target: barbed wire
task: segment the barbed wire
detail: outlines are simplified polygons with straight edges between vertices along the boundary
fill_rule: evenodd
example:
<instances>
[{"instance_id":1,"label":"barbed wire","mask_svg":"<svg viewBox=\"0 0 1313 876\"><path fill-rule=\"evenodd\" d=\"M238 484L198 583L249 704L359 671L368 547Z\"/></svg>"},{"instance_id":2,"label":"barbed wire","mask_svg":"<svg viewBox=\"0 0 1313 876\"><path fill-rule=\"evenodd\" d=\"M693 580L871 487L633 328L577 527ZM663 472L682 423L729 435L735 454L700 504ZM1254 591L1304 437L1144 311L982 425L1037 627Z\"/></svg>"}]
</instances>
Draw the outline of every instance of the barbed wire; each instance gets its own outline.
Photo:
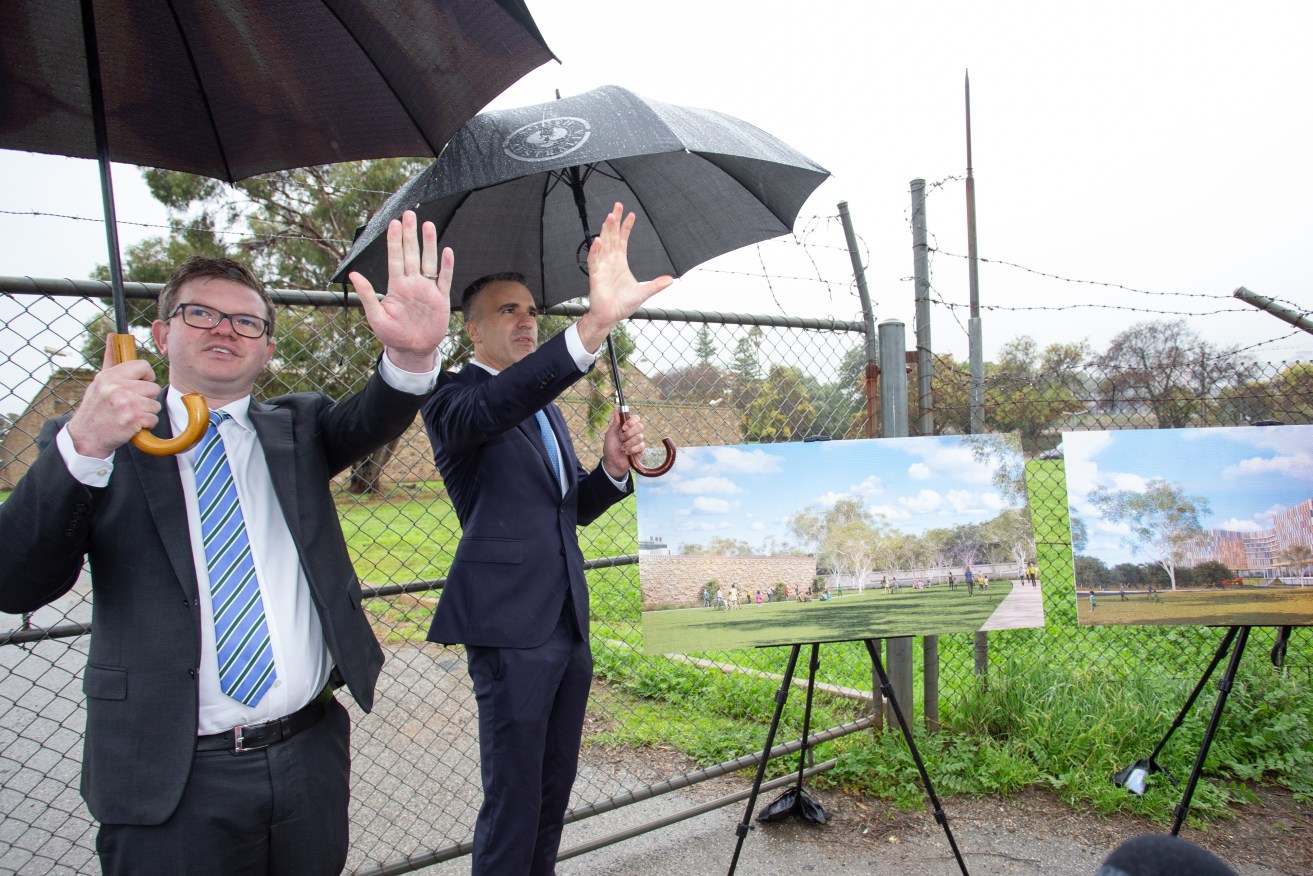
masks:
<instances>
[{"instance_id":1,"label":"barbed wire","mask_svg":"<svg viewBox=\"0 0 1313 876\"><path fill-rule=\"evenodd\" d=\"M766 279L772 300L783 309L771 279L821 284L833 301L836 282L827 280L812 253L813 248L847 251L847 247L820 244L808 239L823 227L839 220L837 214L816 214L804 218L804 232L761 241L756 246L761 273L721 268L699 267L699 272ZM1077 302L1061 305L1016 305L982 304L980 310L994 312L1058 312L1081 309L1119 311L1159 316L1199 317L1251 312L1249 307L1220 308L1206 311L1175 310L1098 302ZM196 225L164 224L119 219L119 224L171 232L180 230L207 233L215 236L236 237L251 246L263 246L278 241L295 240L315 244L329 244L345 248L352 242L342 238L286 233L258 235L234 229L215 229ZM978 261L1009 267L1048 279L1074 284L1110 288L1141 295L1200 299L1212 302L1236 300L1229 295L1149 290L1118 283L1068 277L1001 259L977 256ZM816 272L814 276L770 274L760 248L767 244L800 246ZM0 210L0 215L50 218L84 222L103 223L103 218L33 210ZM927 261L929 274L932 278L934 259L938 254L963 260L970 256L941 249L933 232L928 229ZM970 306L947 301L931 283L932 301L949 309L964 334L969 333L954 311ZM1273 301L1288 305L1301 315L1309 315L1313 310L1287 299L1272 297ZM857 234L861 250L860 258L864 269L869 263L869 244ZM965 177L949 176L926 185L928 189L941 188L949 182L961 181ZM346 186L335 186L341 190L380 194L389 193ZM902 276L900 282L913 281L914 277ZM844 287L851 289L854 282L850 279ZM292 181L305 189L311 186Z\"/></svg>"}]
</instances>

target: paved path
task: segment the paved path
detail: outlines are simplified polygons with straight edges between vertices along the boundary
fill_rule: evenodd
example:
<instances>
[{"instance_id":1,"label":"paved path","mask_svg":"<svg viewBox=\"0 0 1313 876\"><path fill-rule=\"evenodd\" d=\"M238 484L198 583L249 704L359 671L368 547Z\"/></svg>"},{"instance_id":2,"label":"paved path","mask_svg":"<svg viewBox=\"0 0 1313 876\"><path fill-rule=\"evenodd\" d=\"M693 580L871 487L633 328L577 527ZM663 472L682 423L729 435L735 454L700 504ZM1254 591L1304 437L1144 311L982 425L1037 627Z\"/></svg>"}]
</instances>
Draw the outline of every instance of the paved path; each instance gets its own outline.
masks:
<instances>
[{"instance_id":1,"label":"paved path","mask_svg":"<svg viewBox=\"0 0 1313 876\"><path fill-rule=\"evenodd\" d=\"M1020 582L1014 582L1011 592L1003 599L987 621L980 629L986 631L1021 628L1043 627L1044 621L1042 586L1030 586Z\"/></svg>"}]
</instances>

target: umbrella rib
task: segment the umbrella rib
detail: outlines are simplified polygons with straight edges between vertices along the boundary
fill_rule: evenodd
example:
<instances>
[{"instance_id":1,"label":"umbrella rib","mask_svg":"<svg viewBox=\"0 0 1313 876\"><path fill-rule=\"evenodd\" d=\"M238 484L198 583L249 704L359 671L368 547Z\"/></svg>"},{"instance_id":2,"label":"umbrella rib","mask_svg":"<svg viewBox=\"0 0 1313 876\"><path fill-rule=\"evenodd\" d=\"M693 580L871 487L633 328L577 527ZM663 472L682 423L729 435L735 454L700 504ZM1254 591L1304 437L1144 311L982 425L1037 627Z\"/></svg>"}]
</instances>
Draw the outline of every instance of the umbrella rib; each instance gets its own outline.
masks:
<instances>
[{"instance_id":1,"label":"umbrella rib","mask_svg":"<svg viewBox=\"0 0 1313 876\"><path fill-rule=\"evenodd\" d=\"M188 39L177 13L173 0L168 0L167 5L196 83L224 169L224 181L231 183L235 181L219 129L214 117L210 101Z\"/></svg>"},{"instance_id":2,"label":"umbrella rib","mask_svg":"<svg viewBox=\"0 0 1313 876\"><path fill-rule=\"evenodd\" d=\"M344 22L334 6L332 0L321 0L322 5L327 9L342 26L344 31L353 40L376 73L383 84L392 95L420 136L428 147L432 156L439 156L441 150L430 139L427 132L421 125L409 106L393 86L389 77L381 70L371 54L361 42L353 30Z\"/></svg>"},{"instance_id":3,"label":"umbrella rib","mask_svg":"<svg viewBox=\"0 0 1313 876\"><path fill-rule=\"evenodd\" d=\"M639 192L630 185L625 178L622 170L616 166L616 162L613 160L606 162L615 174L612 178L624 184L633 195L639 206L643 206L643 212L651 218L651 214L648 210ZM661 250L670 256L670 261L675 277L682 276L682 272L674 262L674 259L662 236L661 231L656 227L656 223L649 219L648 223L660 246ZM698 153L689 153L695 155Z\"/></svg>"}]
</instances>

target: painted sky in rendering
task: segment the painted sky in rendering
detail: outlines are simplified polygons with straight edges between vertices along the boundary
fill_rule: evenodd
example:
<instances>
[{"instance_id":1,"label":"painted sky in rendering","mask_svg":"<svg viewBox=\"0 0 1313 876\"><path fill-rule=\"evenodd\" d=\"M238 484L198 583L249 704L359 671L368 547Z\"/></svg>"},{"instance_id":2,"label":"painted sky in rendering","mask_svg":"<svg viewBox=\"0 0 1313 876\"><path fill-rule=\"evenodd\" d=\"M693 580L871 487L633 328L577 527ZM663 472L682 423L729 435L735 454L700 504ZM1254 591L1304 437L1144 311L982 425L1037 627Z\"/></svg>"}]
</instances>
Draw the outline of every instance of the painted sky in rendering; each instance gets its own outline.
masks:
<instances>
[{"instance_id":1,"label":"painted sky in rendering","mask_svg":"<svg viewBox=\"0 0 1313 876\"><path fill-rule=\"evenodd\" d=\"M1211 511L1200 520L1204 528L1252 531L1272 528L1272 515L1313 497L1313 426L1283 426L1064 433L1063 444L1072 514L1085 521L1090 539L1085 553L1109 563L1149 561L1148 555L1135 555L1122 541L1127 526L1105 520L1087 498L1090 491L1101 485L1117 490L1141 490L1151 478L1159 477L1183 485L1186 495L1206 497Z\"/></svg>"},{"instance_id":2,"label":"painted sky in rendering","mask_svg":"<svg viewBox=\"0 0 1313 876\"><path fill-rule=\"evenodd\" d=\"M668 475L654 479L637 478L639 540L659 537L677 554L683 544L705 544L716 536L748 542L758 553L771 553L796 542L788 529L788 518L810 505L828 509L842 496L857 496L888 525L908 533L993 519L1009 505L991 481L995 465L978 463L960 436L679 448L678 463Z\"/></svg>"}]
</instances>

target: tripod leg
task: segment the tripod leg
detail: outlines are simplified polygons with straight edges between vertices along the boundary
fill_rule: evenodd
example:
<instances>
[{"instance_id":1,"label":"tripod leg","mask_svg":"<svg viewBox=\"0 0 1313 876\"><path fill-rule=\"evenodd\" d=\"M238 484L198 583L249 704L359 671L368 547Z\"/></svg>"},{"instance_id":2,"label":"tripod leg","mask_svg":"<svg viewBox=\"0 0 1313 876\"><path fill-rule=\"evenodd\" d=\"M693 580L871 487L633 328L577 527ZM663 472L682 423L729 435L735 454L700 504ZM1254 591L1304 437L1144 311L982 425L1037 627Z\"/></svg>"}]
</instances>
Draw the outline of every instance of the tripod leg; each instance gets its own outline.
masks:
<instances>
[{"instance_id":1,"label":"tripod leg","mask_svg":"<svg viewBox=\"0 0 1313 876\"><path fill-rule=\"evenodd\" d=\"M893 687L886 672L873 640L865 639L865 644L881 681L882 691L893 711L903 733L933 809L934 818L943 828L962 874L969 876L967 867L956 844L945 813L935 793L929 776L915 743L914 738L894 695Z\"/></svg>"},{"instance_id":2,"label":"tripod leg","mask_svg":"<svg viewBox=\"0 0 1313 876\"><path fill-rule=\"evenodd\" d=\"M799 751L800 757L799 761L797 787L801 791L806 764L813 751L808 744L810 722L816 678L819 665L819 643L812 643L811 648L811 656L809 670L809 678L806 699L802 737L802 746Z\"/></svg>"},{"instance_id":3,"label":"tripod leg","mask_svg":"<svg viewBox=\"0 0 1313 876\"><path fill-rule=\"evenodd\" d=\"M1161 752L1173 734L1182 724L1186 716L1218 665L1228 652L1240 629L1232 625L1218 647L1208 667L1202 675L1168 730L1149 758L1150 767L1156 767L1156 758ZM1175 786L1175 779L1168 773L1168 777Z\"/></svg>"},{"instance_id":4,"label":"tripod leg","mask_svg":"<svg viewBox=\"0 0 1313 876\"><path fill-rule=\"evenodd\" d=\"M1170 835L1177 836L1187 815L1190 803L1207 754L1220 721L1221 715L1237 672L1251 628L1246 626L1232 629L1240 631L1229 664L1218 686L1219 692L1212 716L1199 750L1182 799L1175 810L1176 817Z\"/></svg>"},{"instance_id":5,"label":"tripod leg","mask_svg":"<svg viewBox=\"0 0 1313 876\"><path fill-rule=\"evenodd\" d=\"M793 644L781 686L776 695L776 706L768 732L767 738L750 793L743 818L736 828L737 841L728 872L729 876L734 876L743 844L751 825L751 818L764 776L768 759L773 746L779 723L793 677L801 645Z\"/></svg>"}]
</instances>

